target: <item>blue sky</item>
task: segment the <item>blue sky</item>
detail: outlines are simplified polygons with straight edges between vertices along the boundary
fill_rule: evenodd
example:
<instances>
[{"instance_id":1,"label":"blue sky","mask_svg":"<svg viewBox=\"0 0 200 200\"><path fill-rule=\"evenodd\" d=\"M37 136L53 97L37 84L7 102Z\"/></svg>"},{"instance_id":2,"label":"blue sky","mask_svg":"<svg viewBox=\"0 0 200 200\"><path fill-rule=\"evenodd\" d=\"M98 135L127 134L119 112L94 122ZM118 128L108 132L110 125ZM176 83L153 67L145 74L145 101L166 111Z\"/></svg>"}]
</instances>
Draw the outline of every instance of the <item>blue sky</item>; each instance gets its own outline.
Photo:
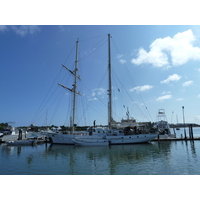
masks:
<instances>
[{"instance_id":1,"label":"blue sky","mask_svg":"<svg viewBox=\"0 0 200 200\"><path fill-rule=\"evenodd\" d=\"M27 126L33 123L37 125L69 125L71 94L56 84L60 82L71 89L73 82L72 76L62 67L62 63L73 70L75 58L75 42L79 37L79 73L81 77L78 88L83 95L77 99L77 125L92 125L93 119L98 124L107 124L107 118L107 49L107 34L111 33L111 48L113 75L113 118L118 121L125 117L127 106L131 115L139 121L156 121L156 116L158 109L163 108L166 112L168 121L175 123L177 114L179 122L183 122L182 111L182 106L185 106L185 116L186 122L196 123L200 124L200 111L199 107L200 101L200 26L161 26L157 25L151 26L130 25L126 26L103 26L86 26L70 25L60 26L21 26L11 25L7 26L0 26L0 67L1 71L0 82L0 91L1 95L0 102L0 122L16 121L16 126Z\"/></svg>"}]
</instances>

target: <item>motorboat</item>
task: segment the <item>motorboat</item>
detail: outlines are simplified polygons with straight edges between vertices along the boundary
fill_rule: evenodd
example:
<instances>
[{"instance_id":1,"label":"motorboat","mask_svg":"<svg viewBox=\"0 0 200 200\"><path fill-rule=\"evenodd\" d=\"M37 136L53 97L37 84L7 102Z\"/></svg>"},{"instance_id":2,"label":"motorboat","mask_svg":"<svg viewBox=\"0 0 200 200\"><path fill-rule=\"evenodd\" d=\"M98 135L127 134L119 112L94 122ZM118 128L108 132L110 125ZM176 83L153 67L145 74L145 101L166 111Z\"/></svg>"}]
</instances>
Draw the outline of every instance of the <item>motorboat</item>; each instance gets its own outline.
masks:
<instances>
[{"instance_id":1,"label":"motorboat","mask_svg":"<svg viewBox=\"0 0 200 200\"><path fill-rule=\"evenodd\" d=\"M159 134L159 138L166 138L173 137L171 138L175 137L175 135L171 133L169 124L167 120L166 114L165 113L165 109L159 109L157 115L157 121L154 125L154 128L158 130Z\"/></svg>"},{"instance_id":2,"label":"motorboat","mask_svg":"<svg viewBox=\"0 0 200 200\"><path fill-rule=\"evenodd\" d=\"M21 146L32 145L36 145L37 143L37 141L35 140L30 140L26 139L28 140L14 140L6 141L5 144L9 146Z\"/></svg>"}]
</instances>

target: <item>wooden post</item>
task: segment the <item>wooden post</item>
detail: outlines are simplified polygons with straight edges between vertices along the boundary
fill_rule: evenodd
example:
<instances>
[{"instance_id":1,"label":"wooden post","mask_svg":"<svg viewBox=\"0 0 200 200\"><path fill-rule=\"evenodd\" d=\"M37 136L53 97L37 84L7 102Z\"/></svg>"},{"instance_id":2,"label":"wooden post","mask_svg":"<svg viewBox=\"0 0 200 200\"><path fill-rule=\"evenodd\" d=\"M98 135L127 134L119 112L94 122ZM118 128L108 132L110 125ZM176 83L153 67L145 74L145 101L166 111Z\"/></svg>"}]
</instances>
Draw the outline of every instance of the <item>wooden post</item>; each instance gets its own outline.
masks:
<instances>
[{"instance_id":1,"label":"wooden post","mask_svg":"<svg viewBox=\"0 0 200 200\"><path fill-rule=\"evenodd\" d=\"M189 134L190 140L194 140L193 133L193 125L191 124L189 124Z\"/></svg>"},{"instance_id":2,"label":"wooden post","mask_svg":"<svg viewBox=\"0 0 200 200\"><path fill-rule=\"evenodd\" d=\"M184 129L184 133L185 141L187 139L186 134L185 125L185 121L184 110L184 106L182 106L183 116Z\"/></svg>"},{"instance_id":3,"label":"wooden post","mask_svg":"<svg viewBox=\"0 0 200 200\"><path fill-rule=\"evenodd\" d=\"M174 126L173 125L173 129L175 137L176 139L176 134Z\"/></svg>"},{"instance_id":4,"label":"wooden post","mask_svg":"<svg viewBox=\"0 0 200 200\"><path fill-rule=\"evenodd\" d=\"M188 125L189 131L189 138L191 141L191 125L190 124Z\"/></svg>"},{"instance_id":5,"label":"wooden post","mask_svg":"<svg viewBox=\"0 0 200 200\"><path fill-rule=\"evenodd\" d=\"M193 133L193 125L191 123L191 134L192 140L194 140Z\"/></svg>"}]
</instances>

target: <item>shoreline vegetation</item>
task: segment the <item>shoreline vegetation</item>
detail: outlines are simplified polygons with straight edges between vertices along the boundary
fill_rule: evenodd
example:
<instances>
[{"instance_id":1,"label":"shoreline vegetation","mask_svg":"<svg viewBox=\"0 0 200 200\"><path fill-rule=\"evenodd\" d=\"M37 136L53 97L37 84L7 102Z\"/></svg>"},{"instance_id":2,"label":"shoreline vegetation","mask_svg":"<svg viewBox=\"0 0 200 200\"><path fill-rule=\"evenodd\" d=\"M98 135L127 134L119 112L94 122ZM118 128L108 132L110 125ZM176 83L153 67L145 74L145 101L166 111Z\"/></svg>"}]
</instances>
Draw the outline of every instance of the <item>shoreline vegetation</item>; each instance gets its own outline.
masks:
<instances>
[{"instance_id":1,"label":"shoreline vegetation","mask_svg":"<svg viewBox=\"0 0 200 200\"><path fill-rule=\"evenodd\" d=\"M31 131L38 132L44 130L58 130L64 132L70 131L70 127L62 125L63 126L50 125L52 126L36 126L33 124L29 125L31 126L25 126L15 127L18 129L22 129L27 131ZM200 127L200 125L198 124L192 123L188 123L182 124L184 123L181 123L177 124L169 124L170 128L180 128L189 127L189 125L195 127ZM0 123L0 131L10 130L12 126L7 123ZM76 131L86 131L87 129L88 128L92 126L76 126ZM147 124L149 128L153 127L154 123L148 122L137 123L139 124ZM106 126L100 125L96 125L96 127L104 127Z\"/></svg>"}]
</instances>

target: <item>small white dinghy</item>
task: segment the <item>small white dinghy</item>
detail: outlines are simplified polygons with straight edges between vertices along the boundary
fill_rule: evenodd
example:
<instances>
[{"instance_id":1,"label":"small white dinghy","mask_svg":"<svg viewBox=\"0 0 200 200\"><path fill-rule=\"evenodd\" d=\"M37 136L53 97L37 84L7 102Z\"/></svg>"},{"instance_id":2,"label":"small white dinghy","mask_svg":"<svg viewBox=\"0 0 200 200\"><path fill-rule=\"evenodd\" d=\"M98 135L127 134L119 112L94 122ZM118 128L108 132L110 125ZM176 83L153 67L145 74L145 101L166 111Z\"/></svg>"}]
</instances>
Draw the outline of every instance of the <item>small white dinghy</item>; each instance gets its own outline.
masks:
<instances>
[{"instance_id":1,"label":"small white dinghy","mask_svg":"<svg viewBox=\"0 0 200 200\"><path fill-rule=\"evenodd\" d=\"M77 138L73 139L73 140L75 144L75 145L80 146L107 146L109 145L109 141L104 139L84 139Z\"/></svg>"},{"instance_id":2,"label":"small white dinghy","mask_svg":"<svg viewBox=\"0 0 200 200\"><path fill-rule=\"evenodd\" d=\"M37 143L37 141L35 140L14 140L10 141L6 141L5 144L9 146L20 146L25 145L23 146L28 145L36 145Z\"/></svg>"}]
</instances>

